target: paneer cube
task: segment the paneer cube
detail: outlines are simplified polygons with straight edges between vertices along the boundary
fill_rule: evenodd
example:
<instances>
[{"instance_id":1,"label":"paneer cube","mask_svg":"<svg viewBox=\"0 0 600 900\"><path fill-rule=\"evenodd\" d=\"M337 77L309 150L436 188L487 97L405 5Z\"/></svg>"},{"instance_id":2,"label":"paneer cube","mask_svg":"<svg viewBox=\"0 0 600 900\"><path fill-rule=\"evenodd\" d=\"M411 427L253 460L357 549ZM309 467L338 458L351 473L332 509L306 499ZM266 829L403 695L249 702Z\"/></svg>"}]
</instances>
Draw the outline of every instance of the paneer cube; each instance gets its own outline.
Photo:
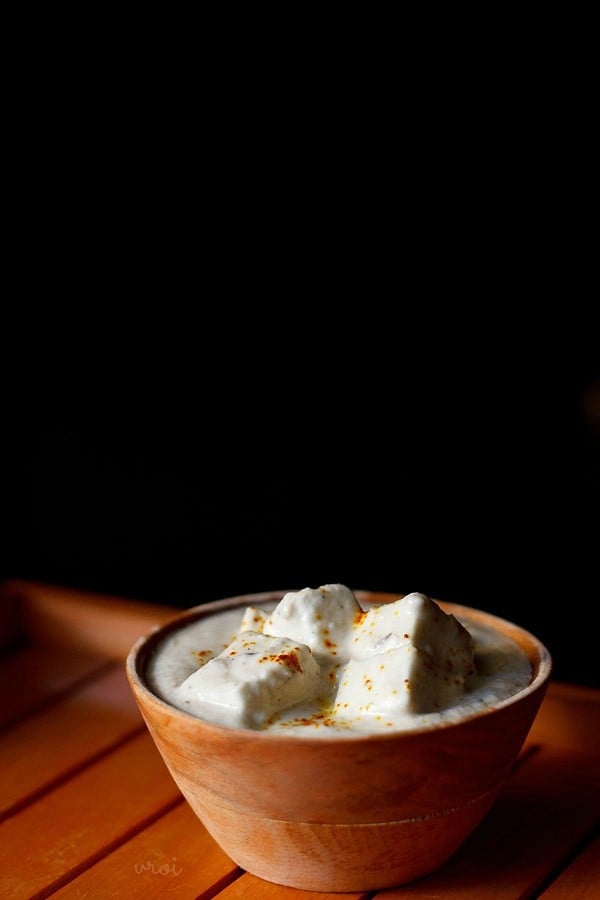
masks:
<instances>
[{"instance_id":1,"label":"paneer cube","mask_svg":"<svg viewBox=\"0 0 600 900\"><path fill-rule=\"evenodd\" d=\"M261 729L274 714L302 701L312 699L318 691L320 680L319 666L308 647L297 641L285 637L281 638L247 630L237 636L225 650L187 678L179 687L179 701L183 709L187 702L194 714L214 722L242 728Z\"/></svg>"},{"instance_id":2,"label":"paneer cube","mask_svg":"<svg viewBox=\"0 0 600 900\"><path fill-rule=\"evenodd\" d=\"M362 611L354 594L349 588L341 584L327 584L315 589L305 588L297 592L289 592L284 595L264 625L264 632L278 636L293 635L298 640L310 647L314 654L333 657L347 655L348 645L353 635L355 621L361 617Z\"/></svg>"}]
</instances>

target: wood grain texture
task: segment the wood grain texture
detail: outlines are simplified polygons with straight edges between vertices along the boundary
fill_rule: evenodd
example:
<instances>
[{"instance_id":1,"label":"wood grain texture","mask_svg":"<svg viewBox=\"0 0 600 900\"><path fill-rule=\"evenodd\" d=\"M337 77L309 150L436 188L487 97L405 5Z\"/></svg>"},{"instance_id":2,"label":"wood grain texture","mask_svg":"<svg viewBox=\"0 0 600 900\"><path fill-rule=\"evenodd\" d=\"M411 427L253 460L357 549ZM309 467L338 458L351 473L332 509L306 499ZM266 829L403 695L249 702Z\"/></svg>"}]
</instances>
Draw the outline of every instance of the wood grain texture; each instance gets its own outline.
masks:
<instances>
[{"instance_id":1,"label":"wood grain texture","mask_svg":"<svg viewBox=\"0 0 600 900\"><path fill-rule=\"evenodd\" d=\"M441 815L403 822L388 822L369 825L345 825L285 822L224 814L222 810L201 811L201 818L207 821L216 840L227 846L227 852L247 871L277 884L299 887L308 891L345 892L355 889L357 884L387 886L409 881L443 864L457 849L464 839L481 820L495 799L495 792L479 800Z\"/></svg>"},{"instance_id":2,"label":"wood grain texture","mask_svg":"<svg viewBox=\"0 0 600 900\"><path fill-rule=\"evenodd\" d=\"M162 816L137 835L99 861L53 895L58 900L82 900L97 896L103 900L131 900L172 896L180 900L194 900L199 897L212 896L241 873L208 834L187 804L183 800L174 809Z\"/></svg>"},{"instance_id":3,"label":"wood grain texture","mask_svg":"<svg viewBox=\"0 0 600 900\"><path fill-rule=\"evenodd\" d=\"M29 717L0 736L0 769L2 773L3 787L0 797L0 821L16 809L20 808L68 774L129 736L143 729L143 722L130 690L122 667L113 666L108 670L41 713Z\"/></svg>"},{"instance_id":4,"label":"wood grain texture","mask_svg":"<svg viewBox=\"0 0 600 900\"><path fill-rule=\"evenodd\" d=\"M180 795L147 734L144 733L50 792L0 825L0 896L15 900L34 897L58 887L130 835L178 800Z\"/></svg>"}]
</instances>

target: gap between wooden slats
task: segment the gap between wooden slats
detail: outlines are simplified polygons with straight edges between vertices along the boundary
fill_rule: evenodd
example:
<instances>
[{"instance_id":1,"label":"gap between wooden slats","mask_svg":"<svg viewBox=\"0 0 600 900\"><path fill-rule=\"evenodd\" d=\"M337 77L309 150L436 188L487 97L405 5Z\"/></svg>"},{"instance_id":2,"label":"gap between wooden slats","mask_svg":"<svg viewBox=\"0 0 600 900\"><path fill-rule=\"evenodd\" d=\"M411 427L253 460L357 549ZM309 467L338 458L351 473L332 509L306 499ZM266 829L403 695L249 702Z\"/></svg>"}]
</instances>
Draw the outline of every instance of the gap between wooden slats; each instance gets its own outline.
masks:
<instances>
[{"instance_id":1,"label":"gap between wooden slats","mask_svg":"<svg viewBox=\"0 0 600 900\"><path fill-rule=\"evenodd\" d=\"M483 891L500 900L534 896L550 873L589 834L595 823L600 803L600 787L595 773L597 761L594 756L541 747L517 767L488 816L452 859L435 873L417 882L377 894L378 900L403 900L438 896L448 900L480 900Z\"/></svg>"},{"instance_id":2,"label":"gap between wooden slats","mask_svg":"<svg viewBox=\"0 0 600 900\"><path fill-rule=\"evenodd\" d=\"M247 873L246 873L218 894L218 900L369 900L375 892L355 892L337 893L317 892L291 889L265 881Z\"/></svg>"},{"instance_id":3,"label":"gap between wooden slats","mask_svg":"<svg viewBox=\"0 0 600 900\"><path fill-rule=\"evenodd\" d=\"M79 900L84 898L99 897L108 900L126 897L130 900L145 900L173 895L180 900L205 900L216 895L242 874L242 870L222 851L197 818L187 803L183 802L87 869L53 895L53 900Z\"/></svg>"},{"instance_id":4,"label":"gap between wooden slats","mask_svg":"<svg viewBox=\"0 0 600 900\"><path fill-rule=\"evenodd\" d=\"M112 752L0 824L0 895L12 899L46 897L112 850L145 828L170 808L181 802L181 796L148 733L144 732L117 750Z\"/></svg>"},{"instance_id":5,"label":"gap between wooden slats","mask_svg":"<svg viewBox=\"0 0 600 900\"><path fill-rule=\"evenodd\" d=\"M592 838L583 845L578 847L575 855L561 871L554 871L549 882L549 887L540 894L541 900L596 900L600 895L600 838L597 827L594 831Z\"/></svg>"},{"instance_id":6,"label":"gap between wooden slats","mask_svg":"<svg viewBox=\"0 0 600 900\"><path fill-rule=\"evenodd\" d=\"M90 680L101 674L111 664L106 657L74 650L46 645L29 645L0 658L0 696L2 700L0 708L0 733L26 717L50 706Z\"/></svg>"},{"instance_id":7,"label":"gap between wooden slats","mask_svg":"<svg viewBox=\"0 0 600 900\"><path fill-rule=\"evenodd\" d=\"M29 717L0 736L0 764L4 785L0 798L0 821L32 802L41 795L145 729L144 724L128 684L122 665L113 666L108 671L70 694L43 712Z\"/></svg>"}]
</instances>

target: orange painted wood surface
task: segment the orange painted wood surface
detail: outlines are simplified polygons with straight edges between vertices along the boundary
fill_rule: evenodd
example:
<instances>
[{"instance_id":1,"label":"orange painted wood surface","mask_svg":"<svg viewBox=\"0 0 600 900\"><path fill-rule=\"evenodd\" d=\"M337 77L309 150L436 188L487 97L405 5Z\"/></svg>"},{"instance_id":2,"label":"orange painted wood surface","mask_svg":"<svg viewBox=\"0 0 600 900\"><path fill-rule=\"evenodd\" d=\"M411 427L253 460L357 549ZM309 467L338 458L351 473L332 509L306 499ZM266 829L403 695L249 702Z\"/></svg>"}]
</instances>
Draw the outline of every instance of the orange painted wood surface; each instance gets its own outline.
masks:
<instances>
[{"instance_id":1,"label":"orange painted wood surface","mask_svg":"<svg viewBox=\"0 0 600 900\"><path fill-rule=\"evenodd\" d=\"M106 657L76 649L45 645L29 644L0 658L0 728L16 721L49 703L53 703L77 685L107 666Z\"/></svg>"},{"instance_id":2,"label":"orange painted wood surface","mask_svg":"<svg viewBox=\"0 0 600 900\"><path fill-rule=\"evenodd\" d=\"M577 751L587 751L592 754L600 752L600 705L598 701L600 692L589 688L563 683L554 683L547 695L529 736L530 741Z\"/></svg>"},{"instance_id":3,"label":"orange painted wood surface","mask_svg":"<svg viewBox=\"0 0 600 900\"><path fill-rule=\"evenodd\" d=\"M180 795L155 748L149 735L143 733L82 771L0 824L0 896L14 898L36 897L42 891L57 887L142 828L180 799Z\"/></svg>"},{"instance_id":4,"label":"orange painted wood surface","mask_svg":"<svg viewBox=\"0 0 600 900\"><path fill-rule=\"evenodd\" d=\"M365 900L371 896L371 892L355 892L333 893L298 890L274 884L246 873L218 894L219 900Z\"/></svg>"},{"instance_id":5,"label":"orange painted wood surface","mask_svg":"<svg viewBox=\"0 0 600 900\"><path fill-rule=\"evenodd\" d=\"M51 643L60 647L67 647L116 659L124 659L132 646L138 638L177 614L178 610L166 606L145 604L137 601L106 596L49 585L14 580L4 583L1 588L2 601L7 603L17 601L21 609L21 626L26 635L37 643Z\"/></svg>"},{"instance_id":6,"label":"orange painted wood surface","mask_svg":"<svg viewBox=\"0 0 600 900\"><path fill-rule=\"evenodd\" d=\"M543 900L596 900L600 895L600 837L598 837L577 855L573 862L560 874L542 895Z\"/></svg>"},{"instance_id":7,"label":"orange painted wood surface","mask_svg":"<svg viewBox=\"0 0 600 900\"><path fill-rule=\"evenodd\" d=\"M75 772L84 763L118 745L124 738L142 730L144 725L127 683L123 669L113 664L96 678L35 716L29 716L0 736L0 770L4 784L0 799L0 821L17 808L24 805L71 772ZM27 753L22 753L23 747L28 747Z\"/></svg>"},{"instance_id":8,"label":"orange painted wood surface","mask_svg":"<svg viewBox=\"0 0 600 900\"><path fill-rule=\"evenodd\" d=\"M241 874L241 870L224 854L199 822L188 805L182 800L174 809L159 818L145 829L81 874L54 895L59 900L77 900L91 897L141 899L156 896L173 896L181 900L191 900L226 885Z\"/></svg>"},{"instance_id":9,"label":"orange painted wood surface","mask_svg":"<svg viewBox=\"0 0 600 900\"><path fill-rule=\"evenodd\" d=\"M328 894L300 891L266 882L240 870L217 846L180 794L148 734L125 684L122 663L126 641L147 632L161 615L166 620L177 610L144 608L137 618L132 602L18 582L18 596L26 613L21 638L27 645L0 658L0 807L7 817L0 824L0 897L116 898L163 897L277 900L331 900L341 896L360 900L372 894ZM600 838L596 835L600 805L600 691L554 682L549 689L520 760L497 801L478 829L448 863L424 880L374 894L380 900L415 898L511 898L540 896L553 900L600 897ZM66 625L60 640L54 639L61 622Z\"/></svg>"},{"instance_id":10,"label":"orange painted wood surface","mask_svg":"<svg viewBox=\"0 0 600 900\"><path fill-rule=\"evenodd\" d=\"M600 782L592 775L598 758L575 754L566 756L550 748L541 748L524 760L515 772L485 820L458 852L442 869L409 887L384 893L391 900L399 900L404 897L427 898L438 895L451 900L476 900L487 892L499 900L534 895L552 872L593 828L600 809Z\"/></svg>"}]
</instances>

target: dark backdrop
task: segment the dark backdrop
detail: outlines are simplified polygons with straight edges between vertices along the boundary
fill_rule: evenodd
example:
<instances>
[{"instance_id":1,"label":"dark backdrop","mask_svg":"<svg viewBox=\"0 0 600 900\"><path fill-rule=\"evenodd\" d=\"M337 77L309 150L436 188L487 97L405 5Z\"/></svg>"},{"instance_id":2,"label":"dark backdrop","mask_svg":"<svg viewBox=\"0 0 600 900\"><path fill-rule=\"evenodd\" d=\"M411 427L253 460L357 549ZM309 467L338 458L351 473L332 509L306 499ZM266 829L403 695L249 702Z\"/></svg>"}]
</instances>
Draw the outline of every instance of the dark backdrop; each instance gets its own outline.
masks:
<instances>
[{"instance_id":1,"label":"dark backdrop","mask_svg":"<svg viewBox=\"0 0 600 900\"><path fill-rule=\"evenodd\" d=\"M467 346L439 361L427 344L388 343L369 352L339 343L320 341L287 352L285 340L272 352L264 345L233 363L220 338L206 333L191 355L189 347L168 359L153 346L131 366L117 365L111 348L92 360L70 354L66 365L50 358L32 387L4 414L4 527L2 576L29 578L185 607L233 594L342 581L353 588L406 592L418 590L439 598L489 609L535 631L551 648L558 678L599 685L595 616L598 603L598 385L593 355L574 343L569 353L531 361L528 344L470 353Z\"/></svg>"}]
</instances>

